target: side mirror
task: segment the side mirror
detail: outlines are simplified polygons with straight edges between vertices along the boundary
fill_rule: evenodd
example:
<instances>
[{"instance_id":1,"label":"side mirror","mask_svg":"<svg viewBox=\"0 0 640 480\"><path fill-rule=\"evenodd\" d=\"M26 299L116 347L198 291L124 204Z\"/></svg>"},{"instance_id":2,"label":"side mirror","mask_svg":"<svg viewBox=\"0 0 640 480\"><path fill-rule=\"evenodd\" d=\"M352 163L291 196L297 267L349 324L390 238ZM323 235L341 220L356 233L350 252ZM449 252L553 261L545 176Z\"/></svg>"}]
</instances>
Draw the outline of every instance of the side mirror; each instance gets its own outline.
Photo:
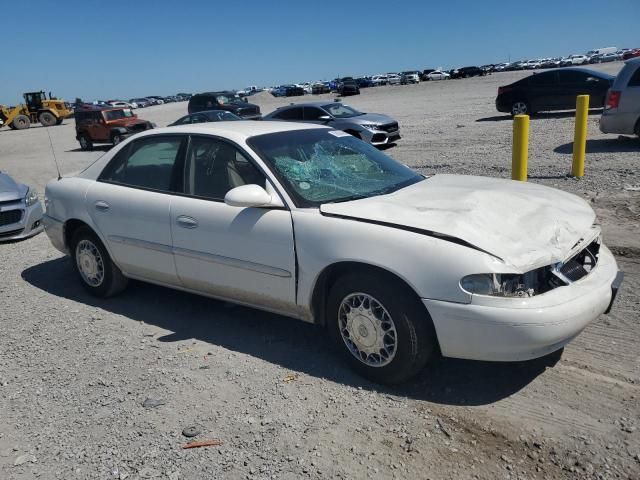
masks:
<instances>
[{"instance_id":1,"label":"side mirror","mask_svg":"<svg viewBox=\"0 0 640 480\"><path fill-rule=\"evenodd\" d=\"M318 116L318 120L326 122L328 122L332 120L332 117L328 115L323 115L319 117Z\"/></svg>"},{"instance_id":2,"label":"side mirror","mask_svg":"<svg viewBox=\"0 0 640 480\"><path fill-rule=\"evenodd\" d=\"M236 187L227 192L224 199L225 203L230 206L241 207L264 207L277 206L280 202L274 201L272 195L267 192L263 187L255 184L249 184Z\"/></svg>"}]
</instances>

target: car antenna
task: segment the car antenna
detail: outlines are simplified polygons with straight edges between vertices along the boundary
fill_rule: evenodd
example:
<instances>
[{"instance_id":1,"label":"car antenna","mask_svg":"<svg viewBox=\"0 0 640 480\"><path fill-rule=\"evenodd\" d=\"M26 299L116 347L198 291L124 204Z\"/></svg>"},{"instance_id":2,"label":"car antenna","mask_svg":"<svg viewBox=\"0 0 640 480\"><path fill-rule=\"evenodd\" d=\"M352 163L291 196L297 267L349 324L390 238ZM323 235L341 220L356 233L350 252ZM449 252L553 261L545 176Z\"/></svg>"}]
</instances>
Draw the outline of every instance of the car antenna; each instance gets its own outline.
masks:
<instances>
[{"instance_id":1,"label":"car antenna","mask_svg":"<svg viewBox=\"0 0 640 480\"><path fill-rule=\"evenodd\" d=\"M54 161L58 175L58 180L62 179L61 175L60 170L55 153L53 146L51 137L49 131L49 127L45 127L49 140Z\"/></svg>"}]
</instances>

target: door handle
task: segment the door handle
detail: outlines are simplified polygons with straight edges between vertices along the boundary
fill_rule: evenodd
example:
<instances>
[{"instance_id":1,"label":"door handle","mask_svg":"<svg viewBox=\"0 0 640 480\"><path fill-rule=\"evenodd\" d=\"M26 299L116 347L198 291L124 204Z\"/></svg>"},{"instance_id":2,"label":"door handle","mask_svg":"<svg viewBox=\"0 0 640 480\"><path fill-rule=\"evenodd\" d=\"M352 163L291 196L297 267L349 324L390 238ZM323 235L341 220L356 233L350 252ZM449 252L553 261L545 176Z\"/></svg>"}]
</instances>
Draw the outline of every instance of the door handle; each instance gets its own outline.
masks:
<instances>
[{"instance_id":1,"label":"door handle","mask_svg":"<svg viewBox=\"0 0 640 480\"><path fill-rule=\"evenodd\" d=\"M198 223L197 220L191 217L183 215L179 215L176 220L179 226L183 227L184 228L193 229L198 227Z\"/></svg>"},{"instance_id":2,"label":"door handle","mask_svg":"<svg viewBox=\"0 0 640 480\"><path fill-rule=\"evenodd\" d=\"M110 205L107 202L103 201L98 201L94 203L96 210L101 211L106 211L110 209Z\"/></svg>"}]
</instances>

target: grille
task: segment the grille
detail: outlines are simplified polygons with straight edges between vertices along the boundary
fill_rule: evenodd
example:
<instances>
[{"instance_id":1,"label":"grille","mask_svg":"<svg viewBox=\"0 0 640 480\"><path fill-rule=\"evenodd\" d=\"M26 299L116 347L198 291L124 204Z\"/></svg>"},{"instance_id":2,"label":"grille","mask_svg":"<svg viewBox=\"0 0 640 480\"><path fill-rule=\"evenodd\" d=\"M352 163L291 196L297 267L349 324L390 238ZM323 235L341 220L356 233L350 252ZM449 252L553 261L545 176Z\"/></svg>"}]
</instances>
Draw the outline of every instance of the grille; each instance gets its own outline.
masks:
<instances>
[{"instance_id":1,"label":"grille","mask_svg":"<svg viewBox=\"0 0 640 480\"><path fill-rule=\"evenodd\" d=\"M23 212L22 210L11 210L4 212L0 212L0 226L11 225L9 224L17 223L21 220Z\"/></svg>"},{"instance_id":2,"label":"grille","mask_svg":"<svg viewBox=\"0 0 640 480\"><path fill-rule=\"evenodd\" d=\"M398 131L399 127L397 122L393 122L393 123L386 124L384 125L380 125L378 128L387 132L393 132Z\"/></svg>"},{"instance_id":3,"label":"grille","mask_svg":"<svg viewBox=\"0 0 640 480\"><path fill-rule=\"evenodd\" d=\"M0 238L4 238L9 237L20 234L24 229L22 228L20 229L14 230L0 233Z\"/></svg>"}]
</instances>

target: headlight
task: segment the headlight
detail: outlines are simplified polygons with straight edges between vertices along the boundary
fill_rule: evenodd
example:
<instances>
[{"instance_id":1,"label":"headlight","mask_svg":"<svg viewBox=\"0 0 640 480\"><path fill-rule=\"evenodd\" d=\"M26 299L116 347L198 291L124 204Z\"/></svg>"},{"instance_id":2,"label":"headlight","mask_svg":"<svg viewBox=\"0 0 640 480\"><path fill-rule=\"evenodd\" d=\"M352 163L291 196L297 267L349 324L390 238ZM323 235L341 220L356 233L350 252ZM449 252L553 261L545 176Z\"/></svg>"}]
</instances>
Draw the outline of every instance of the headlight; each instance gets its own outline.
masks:
<instances>
[{"instance_id":1,"label":"headlight","mask_svg":"<svg viewBox=\"0 0 640 480\"><path fill-rule=\"evenodd\" d=\"M25 202L27 207L31 206L37 202L38 201L38 197L36 192L31 189L29 189L26 196L25 197Z\"/></svg>"},{"instance_id":2,"label":"headlight","mask_svg":"<svg viewBox=\"0 0 640 480\"><path fill-rule=\"evenodd\" d=\"M375 124L361 124L362 127L369 130L373 130L376 131L380 129L379 125Z\"/></svg>"},{"instance_id":3,"label":"headlight","mask_svg":"<svg viewBox=\"0 0 640 480\"><path fill-rule=\"evenodd\" d=\"M461 287L470 294L506 297L532 297L536 292L530 280L536 280L524 278L529 274L475 274L464 277L460 282Z\"/></svg>"}]
</instances>

